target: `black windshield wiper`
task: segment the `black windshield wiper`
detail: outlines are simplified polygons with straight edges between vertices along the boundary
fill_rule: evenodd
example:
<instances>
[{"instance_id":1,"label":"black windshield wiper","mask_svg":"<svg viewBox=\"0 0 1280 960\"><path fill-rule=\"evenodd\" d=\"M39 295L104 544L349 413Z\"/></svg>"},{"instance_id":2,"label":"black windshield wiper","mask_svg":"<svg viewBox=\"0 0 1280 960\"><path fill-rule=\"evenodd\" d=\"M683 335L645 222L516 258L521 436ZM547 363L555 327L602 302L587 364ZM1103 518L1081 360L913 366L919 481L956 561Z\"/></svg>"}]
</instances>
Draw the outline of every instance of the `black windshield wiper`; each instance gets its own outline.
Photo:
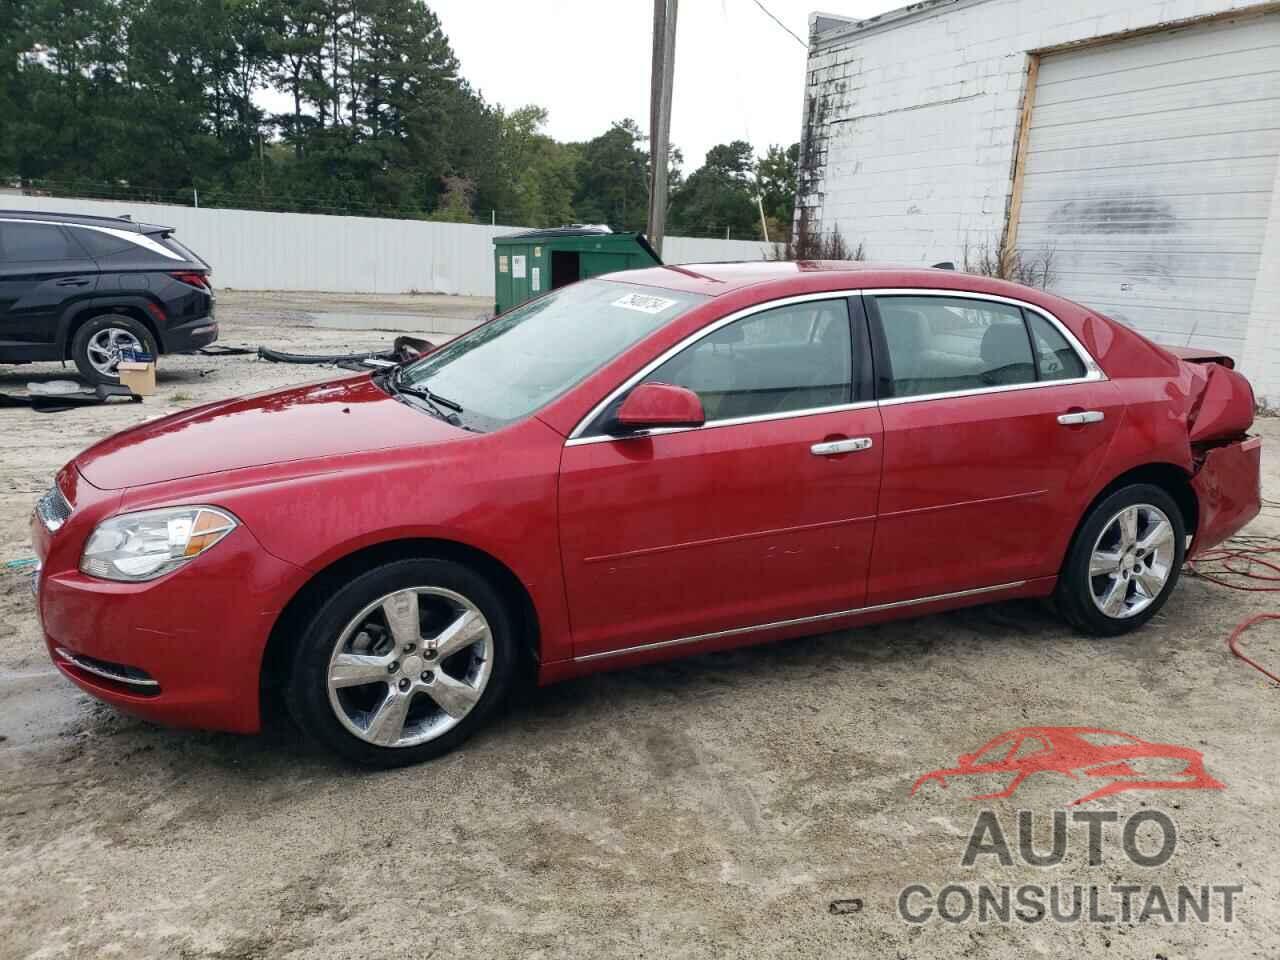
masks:
<instances>
[{"instance_id":1,"label":"black windshield wiper","mask_svg":"<svg viewBox=\"0 0 1280 960\"><path fill-rule=\"evenodd\" d=\"M452 422L457 420L455 414L463 412L463 407L455 401L435 393L425 384L415 385L404 383L401 374L403 368L397 368L391 378L391 385L393 390L424 400L437 410L441 417ZM439 408L451 410L454 414L445 414Z\"/></svg>"}]
</instances>

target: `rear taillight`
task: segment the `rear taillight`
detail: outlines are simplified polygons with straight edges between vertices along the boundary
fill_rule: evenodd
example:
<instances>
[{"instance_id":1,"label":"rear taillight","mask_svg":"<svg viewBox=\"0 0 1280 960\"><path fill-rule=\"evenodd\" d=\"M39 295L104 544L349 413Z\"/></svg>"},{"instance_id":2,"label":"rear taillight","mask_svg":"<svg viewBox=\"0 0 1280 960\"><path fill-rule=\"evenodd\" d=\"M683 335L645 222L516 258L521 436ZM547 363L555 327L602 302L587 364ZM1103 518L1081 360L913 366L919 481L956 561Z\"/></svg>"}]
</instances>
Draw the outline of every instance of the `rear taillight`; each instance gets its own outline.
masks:
<instances>
[{"instance_id":1,"label":"rear taillight","mask_svg":"<svg viewBox=\"0 0 1280 960\"><path fill-rule=\"evenodd\" d=\"M206 291L211 289L207 273L196 271L176 271L169 274L179 281Z\"/></svg>"}]
</instances>

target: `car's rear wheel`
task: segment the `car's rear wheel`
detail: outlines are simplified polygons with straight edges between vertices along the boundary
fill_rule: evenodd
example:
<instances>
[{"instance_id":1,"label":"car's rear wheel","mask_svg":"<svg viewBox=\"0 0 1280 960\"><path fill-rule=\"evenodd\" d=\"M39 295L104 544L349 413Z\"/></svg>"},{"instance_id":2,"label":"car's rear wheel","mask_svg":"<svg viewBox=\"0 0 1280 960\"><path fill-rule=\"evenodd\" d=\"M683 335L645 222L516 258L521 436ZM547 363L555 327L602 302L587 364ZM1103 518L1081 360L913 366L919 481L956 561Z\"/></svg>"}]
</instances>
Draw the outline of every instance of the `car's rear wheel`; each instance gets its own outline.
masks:
<instances>
[{"instance_id":1,"label":"car's rear wheel","mask_svg":"<svg viewBox=\"0 0 1280 960\"><path fill-rule=\"evenodd\" d=\"M1165 603L1177 582L1185 550L1185 525L1179 506L1164 489L1150 484L1136 484L1121 488L1094 507L1077 534L1060 577L1056 597L1059 609L1074 626L1091 634L1111 636L1128 632L1148 622Z\"/></svg>"},{"instance_id":2,"label":"car's rear wheel","mask_svg":"<svg viewBox=\"0 0 1280 960\"><path fill-rule=\"evenodd\" d=\"M120 314L104 314L91 319L78 328L72 340L71 357L83 377L89 382L114 384L119 382L118 365L128 350L136 354L148 354L154 357L157 351L154 338L146 326L134 318Z\"/></svg>"},{"instance_id":3,"label":"car's rear wheel","mask_svg":"<svg viewBox=\"0 0 1280 960\"><path fill-rule=\"evenodd\" d=\"M390 563L363 574L341 588L314 613L297 638L286 696L293 716L304 730L349 759L371 766L394 767L427 760L454 748L483 724L503 698L517 663L511 621L501 596L483 577L464 565L440 559L410 559Z\"/></svg>"}]
</instances>

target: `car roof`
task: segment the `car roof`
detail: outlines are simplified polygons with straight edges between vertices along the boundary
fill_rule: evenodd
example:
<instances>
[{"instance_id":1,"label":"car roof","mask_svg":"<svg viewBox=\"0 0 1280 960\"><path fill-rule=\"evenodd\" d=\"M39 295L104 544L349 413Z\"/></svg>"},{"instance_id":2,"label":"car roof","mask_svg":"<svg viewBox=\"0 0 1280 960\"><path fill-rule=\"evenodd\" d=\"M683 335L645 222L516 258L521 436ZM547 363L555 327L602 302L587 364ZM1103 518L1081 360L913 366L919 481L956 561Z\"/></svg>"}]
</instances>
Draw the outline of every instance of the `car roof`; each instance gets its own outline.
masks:
<instances>
[{"instance_id":1,"label":"car roof","mask_svg":"<svg viewBox=\"0 0 1280 960\"><path fill-rule=\"evenodd\" d=\"M22 209L0 209L0 220L23 220L45 222L52 222L107 227L114 229L148 233L163 232L172 232L174 228L141 223L124 216L114 217L68 213L52 211L38 211Z\"/></svg>"},{"instance_id":2,"label":"car roof","mask_svg":"<svg viewBox=\"0 0 1280 960\"><path fill-rule=\"evenodd\" d=\"M834 289L885 286L938 287L940 279L961 277L973 283L964 286L977 290L987 290L992 281L988 278L957 273L953 270L849 261L760 261L701 263L658 266L605 274L604 278L614 281L651 286L716 297L761 284L793 284L799 282L807 289ZM993 286L988 292L998 292Z\"/></svg>"}]
</instances>

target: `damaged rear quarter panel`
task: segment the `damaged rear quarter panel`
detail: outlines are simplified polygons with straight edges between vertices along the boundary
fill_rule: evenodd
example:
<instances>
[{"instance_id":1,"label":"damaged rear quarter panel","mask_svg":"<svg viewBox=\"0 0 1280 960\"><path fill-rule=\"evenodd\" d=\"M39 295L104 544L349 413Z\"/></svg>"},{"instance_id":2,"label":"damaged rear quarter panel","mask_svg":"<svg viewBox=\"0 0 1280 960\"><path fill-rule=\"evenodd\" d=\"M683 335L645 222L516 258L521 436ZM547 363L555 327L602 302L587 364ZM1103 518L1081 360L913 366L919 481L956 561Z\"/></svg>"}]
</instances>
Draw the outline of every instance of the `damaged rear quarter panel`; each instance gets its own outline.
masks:
<instances>
[{"instance_id":1,"label":"damaged rear quarter panel","mask_svg":"<svg viewBox=\"0 0 1280 960\"><path fill-rule=\"evenodd\" d=\"M1192 559L1234 535L1259 513L1261 506L1260 473L1261 437L1252 437L1209 449L1191 483L1199 502L1200 521L1188 558Z\"/></svg>"}]
</instances>

